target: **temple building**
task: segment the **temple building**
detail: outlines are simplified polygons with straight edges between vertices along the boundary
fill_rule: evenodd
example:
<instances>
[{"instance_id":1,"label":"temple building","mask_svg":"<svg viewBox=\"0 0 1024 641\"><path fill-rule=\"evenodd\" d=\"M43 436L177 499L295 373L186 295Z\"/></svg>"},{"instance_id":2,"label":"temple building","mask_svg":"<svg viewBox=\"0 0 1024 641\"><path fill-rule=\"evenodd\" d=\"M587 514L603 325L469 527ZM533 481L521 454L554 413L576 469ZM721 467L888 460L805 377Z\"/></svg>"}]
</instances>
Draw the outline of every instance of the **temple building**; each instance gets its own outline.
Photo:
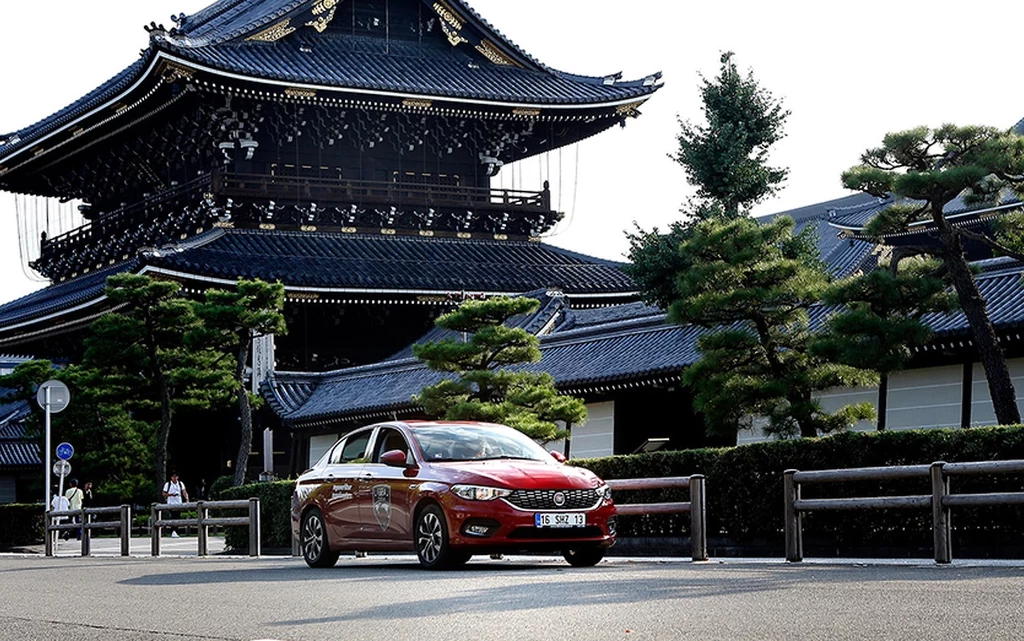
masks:
<instances>
[{"instance_id":1,"label":"temple building","mask_svg":"<svg viewBox=\"0 0 1024 641\"><path fill-rule=\"evenodd\" d=\"M538 288L555 288L577 309L636 301L635 287L615 263L545 244L544 237L562 217L546 179L532 189L493 183L506 166L570 145L639 116L641 106L661 87L659 72L631 81L616 73L592 78L557 71L530 57L460 0L219 0L197 14L175 16L173 27L149 24L149 45L134 63L73 104L35 124L0 137L0 189L18 193L19 217L29 218L31 268L52 282L48 287L0 307L0 351L76 361L89 323L109 310L103 291L107 276L128 271L177 281L190 293L252 277L285 284L288 333L256 346L257 370L316 372L372 364L397 353L430 329L436 316L467 296L518 294ZM39 224L40 215L72 208L79 221L67 230Z\"/></svg>"}]
</instances>

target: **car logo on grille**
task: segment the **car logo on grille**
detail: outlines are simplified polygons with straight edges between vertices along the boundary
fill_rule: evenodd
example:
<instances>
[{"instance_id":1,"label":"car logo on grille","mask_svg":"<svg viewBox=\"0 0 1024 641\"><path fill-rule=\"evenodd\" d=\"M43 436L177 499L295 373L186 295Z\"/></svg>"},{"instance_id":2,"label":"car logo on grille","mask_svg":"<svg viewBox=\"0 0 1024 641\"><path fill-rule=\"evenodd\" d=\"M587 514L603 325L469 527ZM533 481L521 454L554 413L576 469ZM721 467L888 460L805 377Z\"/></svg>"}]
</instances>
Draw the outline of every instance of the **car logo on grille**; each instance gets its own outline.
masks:
<instances>
[{"instance_id":1,"label":"car logo on grille","mask_svg":"<svg viewBox=\"0 0 1024 641\"><path fill-rule=\"evenodd\" d=\"M552 499L555 505L560 507L564 505L566 500L565 494L562 492L557 492L553 495Z\"/></svg>"}]
</instances>

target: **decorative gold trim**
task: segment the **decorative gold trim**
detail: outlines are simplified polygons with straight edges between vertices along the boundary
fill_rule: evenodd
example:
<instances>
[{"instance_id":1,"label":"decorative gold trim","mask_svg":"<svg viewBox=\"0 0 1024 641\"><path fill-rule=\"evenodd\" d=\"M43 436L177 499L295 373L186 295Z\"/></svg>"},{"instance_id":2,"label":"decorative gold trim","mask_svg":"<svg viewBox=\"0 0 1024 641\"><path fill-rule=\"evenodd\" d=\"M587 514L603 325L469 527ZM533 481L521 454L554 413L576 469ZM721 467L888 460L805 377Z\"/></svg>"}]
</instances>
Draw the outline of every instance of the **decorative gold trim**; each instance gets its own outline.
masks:
<instances>
[{"instance_id":1,"label":"decorative gold trim","mask_svg":"<svg viewBox=\"0 0 1024 641\"><path fill-rule=\"evenodd\" d=\"M164 74L164 81L168 83L181 79L189 79L193 77L195 70L189 67L170 61L164 61L159 73Z\"/></svg>"},{"instance_id":2,"label":"decorative gold trim","mask_svg":"<svg viewBox=\"0 0 1024 641\"><path fill-rule=\"evenodd\" d=\"M282 21L266 29L247 38L246 40L250 41L275 42L296 31L295 27L290 26L291 19L287 18Z\"/></svg>"},{"instance_id":3,"label":"decorative gold trim","mask_svg":"<svg viewBox=\"0 0 1024 641\"><path fill-rule=\"evenodd\" d=\"M442 0L439 0L433 4L433 8L437 13L441 19L440 24L451 45L456 46L463 42L469 42L460 33L464 25L464 20L452 7Z\"/></svg>"},{"instance_id":4,"label":"decorative gold trim","mask_svg":"<svg viewBox=\"0 0 1024 641\"><path fill-rule=\"evenodd\" d=\"M504 234L494 234L493 239L501 241L508 240L508 235Z\"/></svg>"},{"instance_id":5,"label":"decorative gold trim","mask_svg":"<svg viewBox=\"0 0 1024 641\"><path fill-rule=\"evenodd\" d=\"M478 51L493 63L504 66L520 66L500 52L494 44L485 39L474 48Z\"/></svg>"},{"instance_id":6,"label":"decorative gold trim","mask_svg":"<svg viewBox=\"0 0 1024 641\"><path fill-rule=\"evenodd\" d=\"M396 230L392 228L383 228L379 231L383 235L394 235L396 234Z\"/></svg>"},{"instance_id":7,"label":"decorative gold trim","mask_svg":"<svg viewBox=\"0 0 1024 641\"><path fill-rule=\"evenodd\" d=\"M339 0L321 0L313 6L311 11L312 15L317 17L313 20L306 22L305 25L316 29L319 33L323 33L335 16Z\"/></svg>"},{"instance_id":8,"label":"decorative gold trim","mask_svg":"<svg viewBox=\"0 0 1024 641\"><path fill-rule=\"evenodd\" d=\"M402 101L402 105L409 108L426 109L430 108L433 104L433 100L421 99L407 98Z\"/></svg>"},{"instance_id":9,"label":"decorative gold trim","mask_svg":"<svg viewBox=\"0 0 1024 641\"><path fill-rule=\"evenodd\" d=\"M80 127L75 129L71 132L71 136L73 137L77 137L81 135L85 132L85 128Z\"/></svg>"},{"instance_id":10,"label":"decorative gold trim","mask_svg":"<svg viewBox=\"0 0 1024 641\"><path fill-rule=\"evenodd\" d=\"M516 108L511 112L515 115L520 116L535 117L541 115L541 109L523 108Z\"/></svg>"},{"instance_id":11,"label":"decorative gold trim","mask_svg":"<svg viewBox=\"0 0 1024 641\"><path fill-rule=\"evenodd\" d=\"M419 230L419 234L420 236L429 237L433 237L434 235L434 231L430 230Z\"/></svg>"},{"instance_id":12,"label":"decorative gold trim","mask_svg":"<svg viewBox=\"0 0 1024 641\"><path fill-rule=\"evenodd\" d=\"M344 233L357 233L357 230L358 231L356 227L342 227L341 231Z\"/></svg>"},{"instance_id":13,"label":"decorative gold trim","mask_svg":"<svg viewBox=\"0 0 1024 641\"><path fill-rule=\"evenodd\" d=\"M9 168L5 166L0 166L0 176L2 176L9 172Z\"/></svg>"},{"instance_id":14,"label":"decorative gold trim","mask_svg":"<svg viewBox=\"0 0 1024 641\"><path fill-rule=\"evenodd\" d=\"M621 116L635 118L639 116L638 108L646 102L645 100L641 100L616 107L616 113Z\"/></svg>"},{"instance_id":15,"label":"decorative gold trim","mask_svg":"<svg viewBox=\"0 0 1024 641\"><path fill-rule=\"evenodd\" d=\"M531 236L527 238L528 242L542 242L543 238L540 236Z\"/></svg>"},{"instance_id":16,"label":"decorative gold trim","mask_svg":"<svg viewBox=\"0 0 1024 641\"><path fill-rule=\"evenodd\" d=\"M316 90L312 89L293 87L289 87L284 90L284 94L291 97L300 97L311 98L316 96Z\"/></svg>"},{"instance_id":17,"label":"decorative gold trim","mask_svg":"<svg viewBox=\"0 0 1024 641\"><path fill-rule=\"evenodd\" d=\"M314 225L301 225L300 230L304 232L316 232L318 228Z\"/></svg>"},{"instance_id":18,"label":"decorative gold trim","mask_svg":"<svg viewBox=\"0 0 1024 641\"><path fill-rule=\"evenodd\" d=\"M264 230L272 230L276 229L276 225L271 223L262 223L259 225L259 229Z\"/></svg>"},{"instance_id":19,"label":"decorative gold trim","mask_svg":"<svg viewBox=\"0 0 1024 641\"><path fill-rule=\"evenodd\" d=\"M292 300L316 300L320 299L320 294L315 292L290 292L286 297Z\"/></svg>"},{"instance_id":20,"label":"decorative gold trim","mask_svg":"<svg viewBox=\"0 0 1024 641\"><path fill-rule=\"evenodd\" d=\"M125 111L130 107L123 102L119 102L112 106L115 113L119 115Z\"/></svg>"},{"instance_id":21,"label":"decorative gold trim","mask_svg":"<svg viewBox=\"0 0 1024 641\"><path fill-rule=\"evenodd\" d=\"M213 223L213 227L222 228L234 228L234 223L229 221L227 222L222 222L218 221Z\"/></svg>"},{"instance_id":22,"label":"decorative gold trim","mask_svg":"<svg viewBox=\"0 0 1024 641\"><path fill-rule=\"evenodd\" d=\"M461 239L468 239L472 238L472 234L468 232L457 232L457 237Z\"/></svg>"},{"instance_id":23,"label":"decorative gold trim","mask_svg":"<svg viewBox=\"0 0 1024 641\"><path fill-rule=\"evenodd\" d=\"M31 150L34 157L36 157L40 155L45 152L45 148L43 146L39 146Z\"/></svg>"}]
</instances>

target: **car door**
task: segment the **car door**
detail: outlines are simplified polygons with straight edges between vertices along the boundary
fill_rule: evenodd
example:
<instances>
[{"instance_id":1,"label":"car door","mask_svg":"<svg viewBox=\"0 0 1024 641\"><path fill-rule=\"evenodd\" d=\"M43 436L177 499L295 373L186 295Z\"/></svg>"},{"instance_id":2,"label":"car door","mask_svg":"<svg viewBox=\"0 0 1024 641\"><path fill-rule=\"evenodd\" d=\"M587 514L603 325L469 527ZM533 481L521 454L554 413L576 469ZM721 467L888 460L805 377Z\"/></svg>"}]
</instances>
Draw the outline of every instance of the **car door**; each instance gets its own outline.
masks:
<instances>
[{"instance_id":1,"label":"car door","mask_svg":"<svg viewBox=\"0 0 1024 641\"><path fill-rule=\"evenodd\" d=\"M398 542L404 544L412 542L411 528L413 495L418 484L417 470L385 465L379 461L382 454L392 450L400 450L406 453L407 460L413 461L409 444L401 431L393 427L380 427L377 431L369 461L361 471L357 496L359 501L360 517L365 526L360 536L365 539L382 543Z\"/></svg>"},{"instance_id":2,"label":"car door","mask_svg":"<svg viewBox=\"0 0 1024 641\"><path fill-rule=\"evenodd\" d=\"M369 428L352 433L344 438L332 449L328 463L325 467L323 481L328 487L324 492L324 515L330 538L335 541L342 541L358 537L361 527L359 509L356 497L359 476L367 460L366 453L372 432Z\"/></svg>"}]
</instances>

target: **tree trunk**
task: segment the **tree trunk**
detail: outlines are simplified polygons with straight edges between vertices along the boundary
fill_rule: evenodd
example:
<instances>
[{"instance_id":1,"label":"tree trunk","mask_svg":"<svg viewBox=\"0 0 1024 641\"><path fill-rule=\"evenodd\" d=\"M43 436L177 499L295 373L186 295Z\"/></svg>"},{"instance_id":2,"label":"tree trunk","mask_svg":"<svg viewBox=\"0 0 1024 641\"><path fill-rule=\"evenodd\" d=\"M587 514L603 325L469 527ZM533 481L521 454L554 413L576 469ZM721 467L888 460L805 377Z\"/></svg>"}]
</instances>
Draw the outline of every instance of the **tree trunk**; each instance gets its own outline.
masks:
<instances>
[{"instance_id":1,"label":"tree trunk","mask_svg":"<svg viewBox=\"0 0 1024 641\"><path fill-rule=\"evenodd\" d=\"M1020 424L1020 414L1016 399L1016 395L1002 349L999 345L994 328L987 314L986 305L978 289L966 260L959 237L940 214L932 216L939 228L940 237L945 253L943 259L947 267L960 304L971 329L976 347L985 371L994 411L999 425Z\"/></svg>"},{"instance_id":2,"label":"tree trunk","mask_svg":"<svg viewBox=\"0 0 1024 641\"><path fill-rule=\"evenodd\" d=\"M236 391L238 401L240 424L240 443L237 457L233 485L238 486L244 484L248 463L248 458L251 447L253 434L251 409L249 395L245 379L245 367L248 356L248 343L243 340L238 352L236 367L236 380L238 384Z\"/></svg>"},{"instance_id":3,"label":"tree trunk","mask_svg":"<svg viewBox=\"0 0 1024 641\"><path fill-rule=\"evenodd\" d=\"M887 373L880 373L879 382L877 412L878 416L877 421L877 431L886 431L887 399L889 378Z\"/></svg>"},{"instance_id":4,"label":"tree trunk","mask_svg":"<svg viewBox=\"0 0 1024 641\"><path fill-rule=\"evenodd\" d=\"M162 498L162 488L168 477L167 455L169 443L169 435L173 416L171 404L171 396L168 384L163 376L158 376L158 387L160 398L161 418L156 437L155 466L155 475L156 485L160 498Z\"/></svg>"}]
</instances>

